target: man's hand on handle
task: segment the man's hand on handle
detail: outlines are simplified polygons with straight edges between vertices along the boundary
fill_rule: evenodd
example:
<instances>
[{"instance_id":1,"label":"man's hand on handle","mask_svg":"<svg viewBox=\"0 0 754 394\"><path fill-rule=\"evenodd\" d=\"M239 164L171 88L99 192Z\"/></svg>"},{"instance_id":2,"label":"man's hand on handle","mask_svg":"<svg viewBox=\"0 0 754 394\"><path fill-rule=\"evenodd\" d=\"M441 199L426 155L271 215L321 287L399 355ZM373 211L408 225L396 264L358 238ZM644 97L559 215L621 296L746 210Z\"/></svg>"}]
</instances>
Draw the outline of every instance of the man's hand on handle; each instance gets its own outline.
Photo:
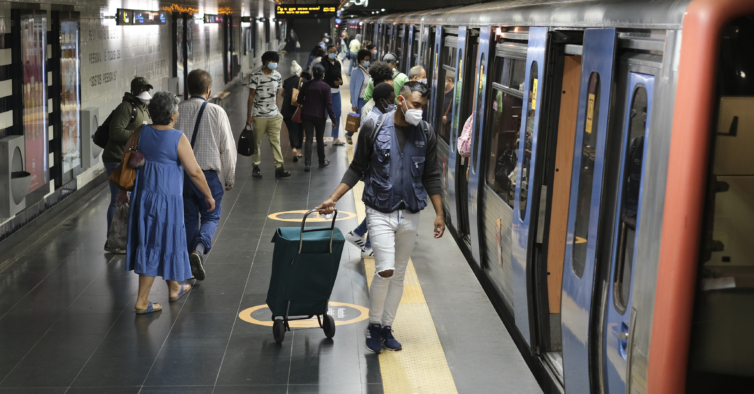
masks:
<instances>
[{"instance_id":1,"label":"man's hand on handle","mask_svg":"<svg viewBox=\"0 0 754 394\"><path fill-rule=\"evenodd\" d=\"M317 207L314 209L317 209L319 214L321 215L325 215L333 213L336 203L336 201L331 198L329 198L324 201Z\"/></svg>"}]
</instances>

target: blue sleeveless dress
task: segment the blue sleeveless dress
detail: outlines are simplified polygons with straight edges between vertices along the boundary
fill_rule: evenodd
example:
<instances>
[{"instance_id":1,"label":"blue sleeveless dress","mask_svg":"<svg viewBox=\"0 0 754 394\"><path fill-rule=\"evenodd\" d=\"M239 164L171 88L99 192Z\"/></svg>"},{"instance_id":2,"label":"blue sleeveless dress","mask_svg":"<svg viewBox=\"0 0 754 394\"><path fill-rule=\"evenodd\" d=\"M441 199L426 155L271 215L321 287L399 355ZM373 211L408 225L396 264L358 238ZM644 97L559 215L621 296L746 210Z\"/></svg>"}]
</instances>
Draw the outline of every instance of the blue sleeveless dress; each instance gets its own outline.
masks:
<instances>
[{"instance_id":1,"label":"blue sleeveless dress","mask_svg":"<svg viewBox=\"0 0 754 394\"><path fill-rule=\"evenodd\" d=\"M183 167L178 158L177 147L183 132L175 129L167 130L156 130L148 125L141 129L137 149L144 154L146 161L144 166L138 170L134 189L131 195L131 201L128 230L128 240L126 256L126 270L152 277L160 276L167 280L180 281L190 279L192 275L187 248L184 220L183 189Z\"/></svg>"}]
</instances>

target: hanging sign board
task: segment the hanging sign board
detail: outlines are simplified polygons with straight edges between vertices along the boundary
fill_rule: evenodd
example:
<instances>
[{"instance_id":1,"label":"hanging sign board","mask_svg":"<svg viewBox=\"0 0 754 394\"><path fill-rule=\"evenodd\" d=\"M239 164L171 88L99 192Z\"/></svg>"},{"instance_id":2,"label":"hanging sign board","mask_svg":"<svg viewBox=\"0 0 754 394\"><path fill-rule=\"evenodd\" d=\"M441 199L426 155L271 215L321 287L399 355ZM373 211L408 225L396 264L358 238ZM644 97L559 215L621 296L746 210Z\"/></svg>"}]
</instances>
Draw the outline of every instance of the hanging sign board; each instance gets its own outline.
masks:
<instances>
[{"instance_id":1,"label":"hanging sign board","mask_svg":"<svg viewBox=\"0 0 754 394\"><path fill-rule=\"evenodd\" d=\"M276 8L276 17L279 18L308 17L323 17L327 18L336 16L337 5L278 5Z\"/></svg>"},{"instance_id":2,"label":"hanging sign board","mask_svg":"<svg viewBox=\"0 0 754 394\"><path fill-rule=\"evenodd\" d=\"M163 25L167 23L167 17L168 13L165 11L130 10L125 9L117 9L116 18L116 25Z\"/></svg>"}]
</instances>

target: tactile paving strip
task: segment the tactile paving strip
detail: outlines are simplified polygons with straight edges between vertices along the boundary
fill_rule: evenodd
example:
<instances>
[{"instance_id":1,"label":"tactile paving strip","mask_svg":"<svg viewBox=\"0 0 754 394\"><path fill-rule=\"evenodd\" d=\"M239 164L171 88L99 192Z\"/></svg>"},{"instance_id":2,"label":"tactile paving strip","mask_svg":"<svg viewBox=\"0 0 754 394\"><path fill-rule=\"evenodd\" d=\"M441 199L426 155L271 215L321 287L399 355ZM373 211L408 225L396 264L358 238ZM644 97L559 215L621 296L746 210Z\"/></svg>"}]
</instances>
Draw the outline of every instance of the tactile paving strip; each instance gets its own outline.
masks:
<instances>
[{"instance_id":1,"label":"tactile paving strip","mask_svg":"<svg viewBox=\"0 0 754 394\"><path fill-rule=\"evenodd\" d=\"M404 293L393 326L397 339L403 344L403 350L396 352L384 351L379 357L384 393L388 394L397 393L444 393L455 394L457 390L432 318L412 262L409 260L404 283ZM356 205L357 218L360 222L365 216L365 208L362 202L363 185L360 181L352 190ZM370 286L375 273L374 258L365 258L364 261L368 284ZM353 157L353 146L349 145L347 149L349 164Z\"/></svg>"}]
</instances>

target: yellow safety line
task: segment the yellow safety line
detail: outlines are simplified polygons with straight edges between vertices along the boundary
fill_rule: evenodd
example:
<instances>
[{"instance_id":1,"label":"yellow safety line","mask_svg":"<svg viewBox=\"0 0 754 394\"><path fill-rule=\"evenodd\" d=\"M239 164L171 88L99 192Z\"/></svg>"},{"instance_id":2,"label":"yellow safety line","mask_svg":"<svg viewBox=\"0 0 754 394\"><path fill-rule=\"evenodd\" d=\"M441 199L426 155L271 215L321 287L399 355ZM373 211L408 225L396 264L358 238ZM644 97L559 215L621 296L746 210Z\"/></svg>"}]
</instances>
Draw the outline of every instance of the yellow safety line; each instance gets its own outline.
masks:
<instances>
[{"instance_id":1,"label":"yellow safety line","mask_svg":"<svg viewBox=\"0 0 754 394\"><path fill-rule=\"evenodd\" d=\"M404 283L404 292L393 327L398 339L402 344L404 350L396 352L385 351L379 355L383 388L385 394L400 393L443 393L456 394L457 390L420 284L412 260L409 260ZM365 219L365 207L361 200L364 184L360 182L353 189L358 221ZM367 279L370 286L375 273L374 258L364 258ZM347 149L349 164L353 158L353 145L349 145ZM357 133L353 138L357 138Z\"/></svg>"}]
</instances>

